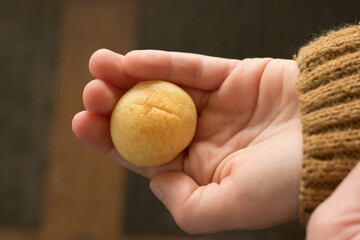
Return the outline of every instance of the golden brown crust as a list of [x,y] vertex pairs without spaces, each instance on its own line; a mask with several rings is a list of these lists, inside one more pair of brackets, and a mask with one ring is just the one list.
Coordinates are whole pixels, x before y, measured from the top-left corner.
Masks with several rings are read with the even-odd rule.
[[138,84],[126,93],[119,101],[113,111],[110,124],[111,134],[114,144],[120,155],[127,160],[132,163],[139,166],[151,166],[160,165],[168,162],[175,158],[181,151],[185,149],[192,139],[195,132],[197,116],[195,106],[190,96],[183,90],[177,86],[171,83],[163,81],[146,81]]

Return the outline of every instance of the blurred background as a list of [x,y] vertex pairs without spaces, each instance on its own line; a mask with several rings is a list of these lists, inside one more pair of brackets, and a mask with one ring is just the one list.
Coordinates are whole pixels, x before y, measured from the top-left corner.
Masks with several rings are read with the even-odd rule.
[[330,28],[358,22],[360,1],[344,1],[229,0],[41,0],[0,0],[0,219],[0,239],[8,240],[33,239],[49,240],[182,239],[305,239],[304,230],[297,221],[272,228],[255,231],[235,231],[211,235],[189,236],[179,230],[169,214],[148,189],[148,180],[125,170],[109,159],[79,142],[71,132],[71,122],[73,115],[82,109],[82,89],[92,78],[88,70],[88,59],[94,51],[100,48],[108,48],[120,53],[125,53],[133,49],[157,49],[190,52],[229,58],[263,57],[292,58],[299,48],[315,36]]

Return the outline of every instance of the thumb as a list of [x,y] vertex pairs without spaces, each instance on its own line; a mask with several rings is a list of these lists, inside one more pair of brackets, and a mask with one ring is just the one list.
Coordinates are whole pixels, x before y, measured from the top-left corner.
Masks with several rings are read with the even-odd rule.
[[333,193],[330,197],[326,200],[315,210],[310,219],[307,232],[307,240],[324,239],[356,239],[360,238],[360,164],[357,164]]
[[166,172],[158,175],[153,178],[150,183],[150,188],[153,193],[165,206],[169,210],[179,227],[183,229],[186,232],[191,232],[188,226],[187,214],[184,210],[186,202],[197,188],[199,187],[195,181],[189,176],[182,172]]
[[210,233],[233,229],[241,222],[238,218],[237,212],[242,216],[246,215],[246,211],[241,204],[237,204],[239,201],[236,196],[236,192],[235,187],[231,179],[223,180],[220,184],[216,183],[210,183],[201,187],[189,176],[182,172],[166,172],[158,175],[153,178],[150,183],[150,187],[153,192],[163,203],[170,212],[178,226],[184,231],[191,234]]

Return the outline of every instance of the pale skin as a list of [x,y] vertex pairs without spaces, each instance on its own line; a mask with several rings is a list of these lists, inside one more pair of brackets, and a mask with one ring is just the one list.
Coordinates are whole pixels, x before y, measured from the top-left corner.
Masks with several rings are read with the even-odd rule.
[[[239,60],[218,58],[192,54],[149,50],[133,51],[124,56],[108,50],[103,49],[94,53],[89,62],[90,71],[95,79],[86,85],[83,95],[83,100],[86,110],[79,113],[73,118],[73,131],[80,140],[110,157],[126,168],[151,179],[150,186],[155,195],[160,199],[171,213],[180,228],[191,234],[220,232],[227,230],[250,229],[258,229],[283,223],[297,218],[302,155],[302,129],[300,120],[299,101],[295,86],[299,71],[295,61],[265,58]],[[170,163],[159,167],[137,167],[127,162],[116,152],[110,136],[109,121],[112,110],[120,97],[137,82],[148,80],[165,80],[179,85],[187,91],[195,102],[198,113],[198,120],[196,134],[189,147]]]
[[333,193],[333,194],[315,209],[309,221],[307,231],[307,240],[328,239],[351,240],[360,239],[360,183],[360,164],[357,164]]

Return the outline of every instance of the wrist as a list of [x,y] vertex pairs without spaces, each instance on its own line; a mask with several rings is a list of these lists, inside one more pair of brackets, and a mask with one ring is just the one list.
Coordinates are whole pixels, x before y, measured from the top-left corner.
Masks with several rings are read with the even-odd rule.
[[327,198],[357,162],[360,156],[358,152],[360,145],[360,124],[356,124],[360,121],[360,81],[359,77],[360,59],[360,25],[332,32],[319,38],[300,50],[297,58],[300,74],[297,83],[297,88],[299,95],[303,129],[303,163],[300,196],[300,209],[299,214],[301,222],[306,225],[311,214],[318,205]]

